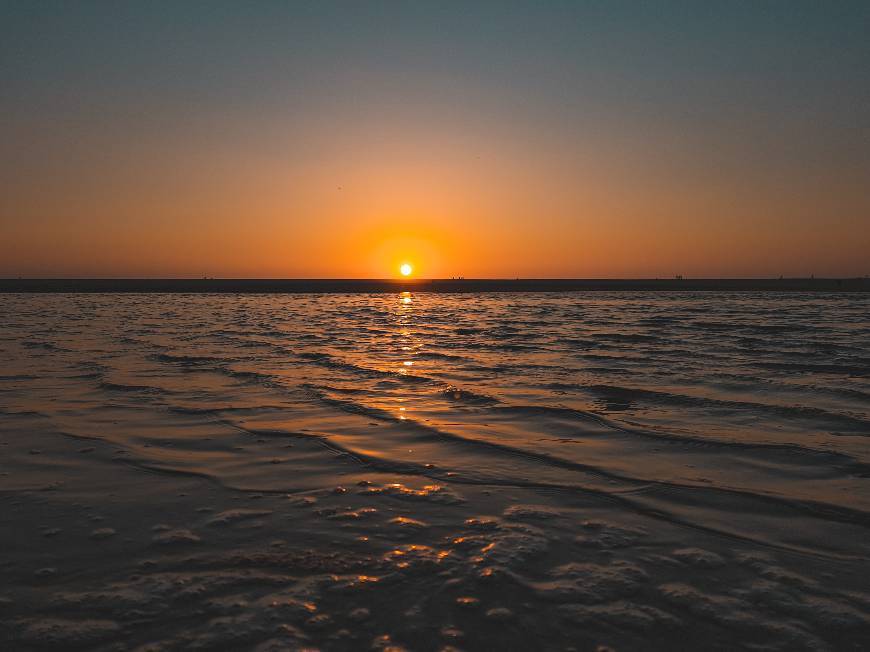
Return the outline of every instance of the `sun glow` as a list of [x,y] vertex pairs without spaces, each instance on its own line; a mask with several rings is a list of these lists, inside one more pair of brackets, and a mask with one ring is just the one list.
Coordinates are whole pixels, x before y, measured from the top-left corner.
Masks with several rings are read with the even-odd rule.
[[413,269],[411,265],[408,263],[403,263],[400,267],[399,269],[402,276],[408,276],[412,273]]

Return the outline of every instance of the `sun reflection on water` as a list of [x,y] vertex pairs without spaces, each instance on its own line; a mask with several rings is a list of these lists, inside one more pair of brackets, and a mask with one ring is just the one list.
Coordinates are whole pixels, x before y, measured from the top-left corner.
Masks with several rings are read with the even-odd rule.
[[[398,305],[395,312],[397,319],[399,339],[398,348],[401,353],[397,371],[398,375],[406,376],[414,364],[414,360],[408,359],[409,355],[415,355],[419,345],[414,343],[410,322],[414,315],[413,297],[410,291],[402,291],[398,298]],[[407,419],[406,413],[407,408],[403,406],[398,408],[398,419],[402,421]],[[403,402],[405,398],[399,398],[398,402]]]

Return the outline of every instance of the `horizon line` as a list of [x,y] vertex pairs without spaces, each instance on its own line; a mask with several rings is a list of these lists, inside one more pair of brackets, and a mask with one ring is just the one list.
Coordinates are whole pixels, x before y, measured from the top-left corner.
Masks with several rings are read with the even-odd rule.
[[633,291],[668,292],[678,291],[781,292],[870,292],[870,279],[866,277],[840,278],[716,278],[688,279],[678,276],[674,278],[632,279],[470,279],[461,278],[443,279],[416,279],[400,278],[378,279],[257,279],[187,278],[62,278],[0,279],[0,293],[186,293],[209,294],[292,294],[429,292],[436,293]]

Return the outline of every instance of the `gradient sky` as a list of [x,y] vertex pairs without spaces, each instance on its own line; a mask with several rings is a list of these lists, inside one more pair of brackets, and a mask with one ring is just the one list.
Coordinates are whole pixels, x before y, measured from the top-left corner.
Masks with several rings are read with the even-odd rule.
[[517,277],[794,276],[870,274],[870,2],[860,2],[346,2],[0,2],[0,276],[388,277],[407,259],[420,277]]

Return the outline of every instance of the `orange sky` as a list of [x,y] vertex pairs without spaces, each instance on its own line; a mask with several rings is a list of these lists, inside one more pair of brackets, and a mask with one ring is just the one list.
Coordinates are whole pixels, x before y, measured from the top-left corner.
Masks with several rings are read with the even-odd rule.
[[[449,15],[433,16],[454,30],[437,31],[416,15],[397,15],[406,33],[394,36],[380,17],[355,16],[364,23],[310,14],[310,48],[301,32],[291,47],[278,37],[293,16],[264,16],[256,26],[238,22],[172,25],[155,16],[138,16],[137,32],[94,34],[96,16],[10,16],[28,28],[8,33],[3,125],[4,158],[0,164],[0,276],[391,277],[406,260],[421,277],[487,277],[854,276],[870,273],[870,168],[866,115],[857,110],[868,86],[857,74],[866,52],[841,47],[829,70],[816,62],[801,79],[792,78],[788,61],[819,60],[822,36],[849,40],[838,24],[807,42],[805,31],[823,28],[773,19],[723,61],[715,41],[733,42],[718,23],[699,23],[684,52],[671,52],[672,40],[637,23],[635,39],[611,46],[607,32],[588,32],[588,48],[566,16],[532,14],[532,5],[522,5],[528,16],[482,19],[493,31],[478,33]],[[530,20],[543,30],[515,52],[514,37],[495,28],[521,29]],[[148,51],[155,30],[161,31],[167,49]],[[322,40],[333,41],[332,59],[323,59]],[[204,40],[199,51],[191,45],[192,29]]]

